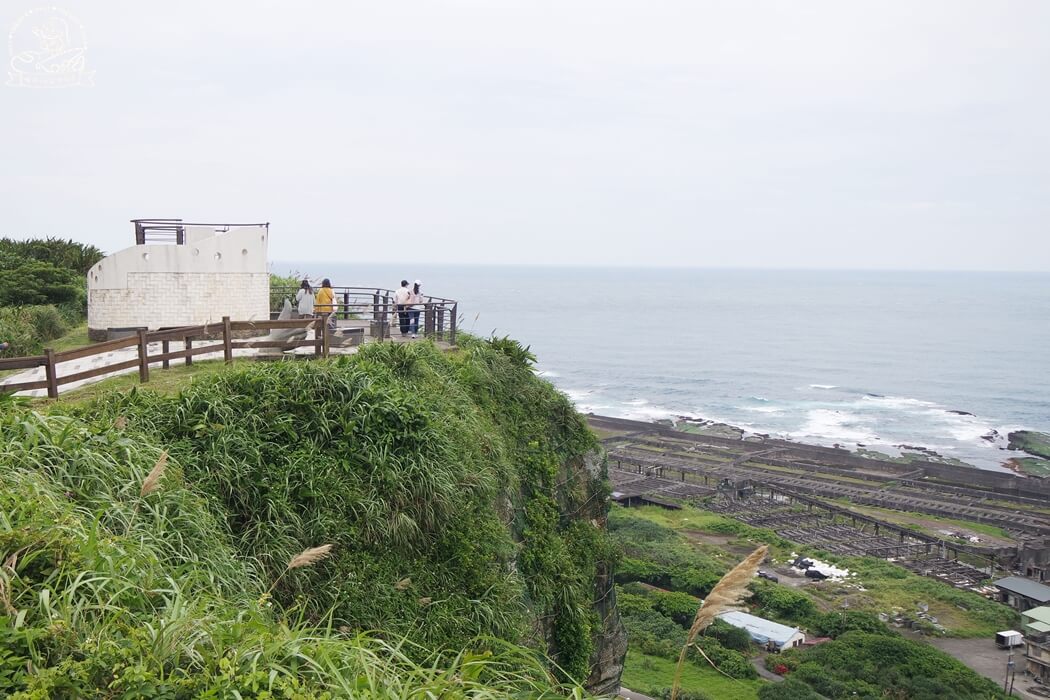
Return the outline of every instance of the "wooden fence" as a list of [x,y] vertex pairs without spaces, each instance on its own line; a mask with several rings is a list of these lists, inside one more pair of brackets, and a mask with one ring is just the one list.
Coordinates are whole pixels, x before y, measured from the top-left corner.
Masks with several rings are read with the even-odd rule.
[[[330,331],[324,317],[292,320],[234,321],[225,316],[221,323],[148,331],[142,328],[133,335],[61,352],[46,349],[43,355],[4,359],[0,357],[0,371],[45,368],[45,379],[0,385],[0,393],[45,389],[49,398],[57,398],[60,386],[130,368],[138,368],[140,382],[149,382],[150,365],[159,364],[166,369],[172,360],[182,360],[186,366],[192,365],[194,356],[222,351],[226,363],[232,363],[234,349],[269,348],[287,350],[302,347],[313,347],[315,357],[328,357],[330,348]],[[59,375],[60,364],[133,347],[138,349],[135,357],[71,374]],[[242,340],[234,335],[249,332],[264,333],[276,329],[315,330],[315,338],[304,340]],[[160,342],[160,353],[150,354],[150,345]],[[171,342],[183,342],[182,349],[171,350]]]

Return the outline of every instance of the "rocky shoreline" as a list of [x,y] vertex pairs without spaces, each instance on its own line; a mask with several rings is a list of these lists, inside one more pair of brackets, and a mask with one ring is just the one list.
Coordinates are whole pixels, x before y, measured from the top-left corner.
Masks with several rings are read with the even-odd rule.
[[[1002,467],[1021,475],[1041,478],[1050,477],[1050,434],[1027,430],[1011,431],[1005,438],[1006,445],[1005,449],[1022,453],[1016,457],[1004,455]],[[977,468],[977,466],[956,458],[943,455],[932,449],[923,446],[906,444],[880,445],[875,449],[864,443],[845,444],[833,442],[832,447],[850,450],[861,456],[905,463],[915,461],[923,461]],[[721,422],[687,415],[677,415],[672,418],[657,420],[656,423],[670,426],[682,431],[719,437],[758,442],[767,438],[790,439],[765,433],[752,432],[736,426]],[[991,443],[1003,442],[1004,438],[996,429],[980,437]],[[963,411],[951,411],[960,415],[974,415]],[[894,450],[896,454],[888,453],[888,449]]]

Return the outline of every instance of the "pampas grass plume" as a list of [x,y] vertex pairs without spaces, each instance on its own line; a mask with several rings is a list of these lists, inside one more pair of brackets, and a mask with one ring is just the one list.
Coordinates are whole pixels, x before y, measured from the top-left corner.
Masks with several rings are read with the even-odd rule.
[[328,557],[329,556],[333,545],[329,544],[325,544],[317,547],[307,549],[293,557],[289,562],[287,569],[293,569],[312,565]]
[[747,587],[767,554],[768,546],[762,545],[720,579],[700,606],[690,628],[686,642],[681,651],[672,684],[671,700],[676,700],[683,666],[688,648],[694,641],[698,634],[711,624],[718,615],[734,608],[749,594]]
[[165,450],[160,456],[155,465],[149,473],[143,483],[140,492],[140,496],[143,497],[155,491],[159,485],[159,481],[165,472],[168,459],[168,454]]

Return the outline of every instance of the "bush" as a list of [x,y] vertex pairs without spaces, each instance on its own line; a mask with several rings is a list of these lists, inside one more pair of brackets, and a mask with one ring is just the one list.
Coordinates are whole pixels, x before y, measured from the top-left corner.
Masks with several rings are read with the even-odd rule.
[[752,647],[752,641],[748,632],[741,628],[731,625],[720,619],[716,619],[713,624],[705,630],[704,634],[717,640],[723,647],[745,653],[750,652]]
[[915,700],[933,700],[946,697],[975,698],[1005,698],[995,684],[934,647],[907,639],[898,635],[876,634],[856,630],[845,632],[835,639],[802,652],[791,651],[783,655],[784,662],[797,663],[791,677],[805,683],[818,693],[831,698],[850,697],[870,698],[905,697]]
[[811,631],[815,634],[834,638],[849,631],[857,630],[870,633],[879,634],[896,635],[893,631],[874,614],[861,611],[844,611],[842,612],[830,612],[814,614],[808,624]]
[[752,585],[754,592],[752,599],[752,603],[760,608],[763,615],[779,617],[797,623],[802,623],[814,614],[817,610],[815,605],[809,597],[788,587],[762,581],[755,581]]
[[820,700],[821,696],[817,694],[807,685],[802,681],[792,678],[788,678],[780,683],[772,683],[764,685],[759,688],[758,695],[758,700]]
[[30,306],[14,308],[0,308],[0,341],[10,342],[10,347],[1,353],[0,356],[14,357],[40,354],[47,342],[63,335],[67,330],[62,314],[50,306]]
[[74,306],[86,301],[85,280],[75,271],[58,267],[50,263],[33,260],[29,260],[15,267],[0,269],[0,306],[59,305],[67,305]]
[[56,267],[71,270],[82,276],[87,274],[90,268],[104,257],[104,253],[95,246],[52,237],[44,239],[30,239],[18,241],[7,238],[0,239],[0,267],[10,267],[4,261],[16,261],[28,259],[48,263]]

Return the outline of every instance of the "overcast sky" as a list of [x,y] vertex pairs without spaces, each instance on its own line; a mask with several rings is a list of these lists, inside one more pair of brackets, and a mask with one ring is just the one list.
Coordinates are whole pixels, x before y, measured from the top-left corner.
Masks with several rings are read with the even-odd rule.
[[[77,19],[87,36],[86,65],[95,85],[45,89],[0,85],[0,236],[73,236],[112,251],[132,244],[131,217],[176,217],[200,221],[271,221],[271,259],[695,266],[1050,270],[1050,4],[1047,0],[797,1],[601,1],[295,2],[53,0]],[[0,6],[0,28],[13,31],[27,11],[49,3],[6,0]]]

